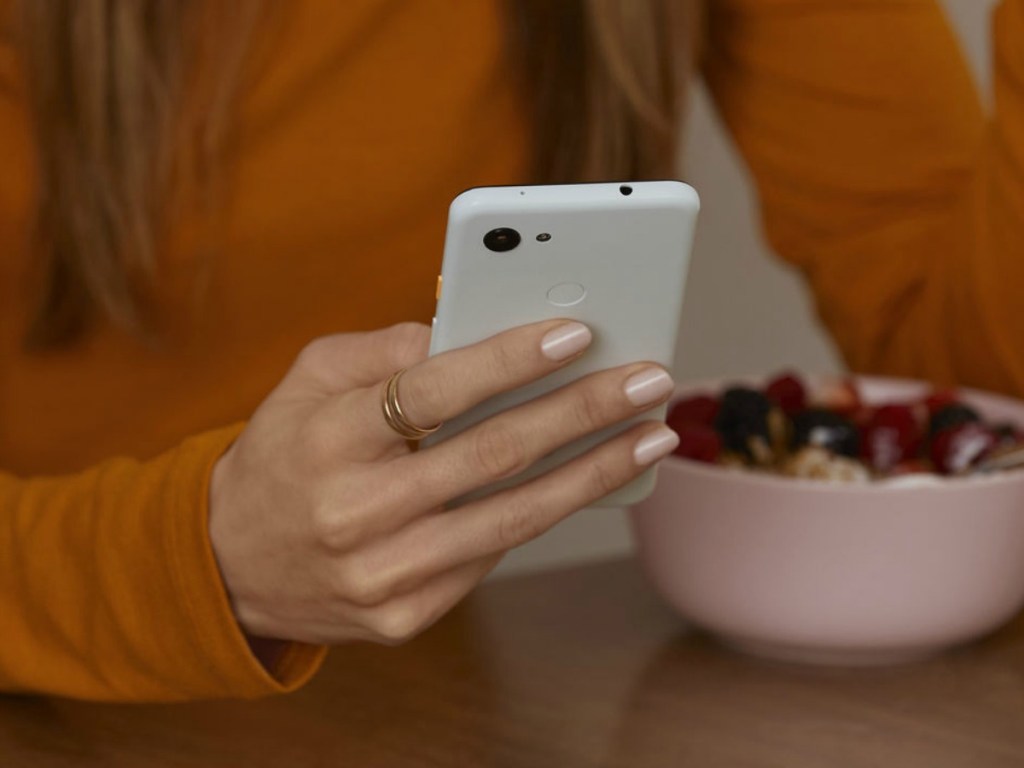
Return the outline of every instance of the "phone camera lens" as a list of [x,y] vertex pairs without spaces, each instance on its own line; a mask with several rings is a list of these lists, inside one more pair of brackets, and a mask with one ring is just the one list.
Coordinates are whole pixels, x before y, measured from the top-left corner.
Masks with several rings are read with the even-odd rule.
[[506,252],[514,249],[521,243],[521,236],[516,230],[509,228],[498,228],[490,231],[483,237],[483,243],[488,250],[495,252]]
[[632,194],[633,190],[632,186],[626,185],[622,185],[620,188],[620,193],[624,196],[628,196]]

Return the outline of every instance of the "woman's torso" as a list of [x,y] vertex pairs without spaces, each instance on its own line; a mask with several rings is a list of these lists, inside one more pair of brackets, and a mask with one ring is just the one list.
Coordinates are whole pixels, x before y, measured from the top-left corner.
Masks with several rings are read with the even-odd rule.
[[113,455],[151,456],[187,435],[245,418],[275,384],[306,341],[323,334],[378,327],[404,320],[429,321],[449,200],[469,185],[523,182],[527,173],[525,123],[504,55],[504,20],[500,3],[297,0],[254,49],[266,51],[241,97],[225,201],[211,218],[200,214],[193,200],[172,223],[157,296],[163,331],[154,345],[106,326],[72,347],[43,354],[23,352],[22,340],[31,306],[28,242],[34,181],[32,149],[13,50],[0,49],[0,145],[8,159],[0,181],[0,385],[0,468],[22,474],[69,472]]

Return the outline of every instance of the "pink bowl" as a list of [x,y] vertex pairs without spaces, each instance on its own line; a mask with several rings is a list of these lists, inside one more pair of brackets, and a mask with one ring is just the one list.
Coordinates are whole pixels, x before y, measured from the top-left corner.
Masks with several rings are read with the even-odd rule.
[[[991,632],[1012,617],[1024,604],[1024,470],[973,478],[949,479],[929,476],[907,484],[840,485],[784,478],[710,466],[672,457],[662,463],[655,493],[630,511],[641,562],[654,588],[689,621],[713,633],[730,646],[765,657],[811,663],[853,665],[888,664],[913,660]],[[990,420],[1024,424],[1024,403],[990,394],[964,390],[964,399]],[[928,386],[903,380],[861,378],[857,380],[868,403],[923,396]],[[681,388],[678,395],[720,391],[723,381]]]

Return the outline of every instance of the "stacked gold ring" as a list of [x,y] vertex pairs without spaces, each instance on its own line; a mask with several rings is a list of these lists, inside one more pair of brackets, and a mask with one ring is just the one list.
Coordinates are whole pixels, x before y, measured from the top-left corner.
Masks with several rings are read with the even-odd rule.
[[435,432],[442,426],[440,422],[432,427],[424,428],[413,424],[403,412],[398,399],[398,384],[401,376],[405,373],[405,369],[400,369],[390,376],[384,385],[382,392],[382,409],[385,420],[389,427],[406,440],[418,441]]

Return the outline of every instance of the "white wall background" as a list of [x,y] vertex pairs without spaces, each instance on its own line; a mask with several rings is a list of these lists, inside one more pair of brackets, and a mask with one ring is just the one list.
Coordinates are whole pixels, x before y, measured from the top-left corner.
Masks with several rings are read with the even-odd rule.
[[[829,341],[817,325],[800,279],[771,255],[761,240],[752,192],[746,174],[710,108],[705,92],[696,88],[686,142],[685,178],[699,190],[702,198],[701,222],[687,289],[675,375],[680,380],[776,370],[783,367],[827,371],[842,367]],[[581,512],[536,541],[508,555],[496,571],[497,576],[622,555],[632,549],[624,512],[594,509]],[[943,0],[981,82],[987,86],[990,71],[988,29],[990,13],[998,0]]]

